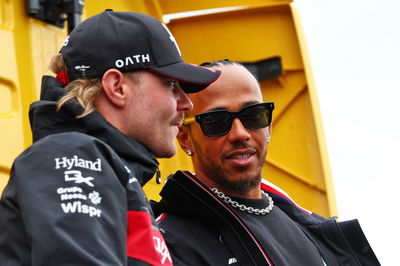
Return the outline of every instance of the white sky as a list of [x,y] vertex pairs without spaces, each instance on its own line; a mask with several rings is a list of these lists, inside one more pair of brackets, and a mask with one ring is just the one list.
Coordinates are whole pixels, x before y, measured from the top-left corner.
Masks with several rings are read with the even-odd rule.
[[295,0],[294,5],[300,13],[313,72],[323,121],[334,182],[340,220],[358,218],[369,241],[382,265],[398,265],[400,229],[397,195],[400,182],[400,112],[398,108],[400,97],[400,51],[400,1],[396,0]]

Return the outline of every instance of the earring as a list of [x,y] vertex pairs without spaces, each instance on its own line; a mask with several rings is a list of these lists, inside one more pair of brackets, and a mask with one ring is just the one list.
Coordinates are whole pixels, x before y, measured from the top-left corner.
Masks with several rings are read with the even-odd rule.
[[191,150],[187,150],[186,152],[188,156],[192,156],[192,151]]
[[267,138],[267,142],[268,144],[271,140],[270,136],[268,136]]

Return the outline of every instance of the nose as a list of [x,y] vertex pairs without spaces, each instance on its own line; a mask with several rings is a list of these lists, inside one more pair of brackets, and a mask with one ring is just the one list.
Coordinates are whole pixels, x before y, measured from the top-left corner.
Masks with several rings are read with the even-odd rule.
[[178,89],[177,102],[177,108],[179,111],[188,112],[192,110],[193,108],[193,104],[192,102],[184,91],[180,88]]
[[245,128],[241,121],[237,118],[234,118],[231,129],[228,133],[228,139],[230,142],[243,141],[247,141],[250,139],[250,135],[249,130]]

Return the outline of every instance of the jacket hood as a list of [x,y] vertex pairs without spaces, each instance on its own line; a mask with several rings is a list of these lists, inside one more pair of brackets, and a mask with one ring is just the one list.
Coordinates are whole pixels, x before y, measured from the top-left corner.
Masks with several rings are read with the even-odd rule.
[[83,112],[83,108],[74,100],[70,100],[62,107],[60,111],[56,112],[56,103],[66,92],[64,88],[54,77],[48,76],[42,77],[42,84],[40,100],[31,104],[29,114],[33,137],[33,142],[51,135],[68,132],[78,132],[92,136],[101,140],[107,144],[131,167],[142,172],[143,180],[139,180],[142,186],[153,176],[158,166],[158,162],[150,151],[145,148],[142,144],[131,138],[125,135],[108,122],[99,112],[95,111],[88,115],[82,118],[75,118]]

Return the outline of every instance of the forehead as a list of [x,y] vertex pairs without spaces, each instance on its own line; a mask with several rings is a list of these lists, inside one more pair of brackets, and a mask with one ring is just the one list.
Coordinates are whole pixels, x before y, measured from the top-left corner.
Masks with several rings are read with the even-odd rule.
[[250,72],[247,71],[244,67],[235,65],[224,65],[216,68],[221,70],[221,75],[217,80],[204,90],[198,93],[191,94],[190,97],[194,105],[194,107],[191,114],[196,114],[217,108],[226,109],[230,111],[236,111],[248,103],[261,102],[263,101],[261,91],[257,81]]

